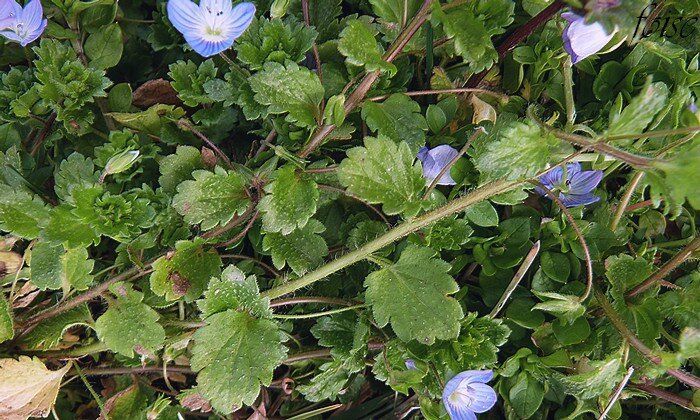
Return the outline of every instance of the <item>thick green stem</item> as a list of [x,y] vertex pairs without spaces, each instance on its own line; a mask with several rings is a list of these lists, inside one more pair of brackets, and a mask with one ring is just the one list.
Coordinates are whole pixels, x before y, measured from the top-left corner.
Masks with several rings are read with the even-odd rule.
[[445,217],[464,210],[468,207],[498,194],[505,192],[524,183],[513,181],[498,181],[486,185],[473,191],[467,195],[449,203],[442,207],[402,224],[374,240],[367,243],[358,249],[348,253],[323,266],[318,269],[299,278],[266,291],[262,295],[271,299],[280,297],[306,287],[340,270],[364,259],[378,250],[404,237]]

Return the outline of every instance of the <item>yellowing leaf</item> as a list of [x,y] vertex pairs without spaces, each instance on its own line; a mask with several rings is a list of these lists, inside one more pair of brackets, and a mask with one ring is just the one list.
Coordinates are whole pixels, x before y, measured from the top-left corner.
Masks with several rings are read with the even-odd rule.
[[62,378],[70,368],[70,363],[56,371],[48,370],[39,359],[20,356],[19,361],[12,358],[0,359],[0,418],[7,420],[22,420],[32,417],[47,417],[56,399]]

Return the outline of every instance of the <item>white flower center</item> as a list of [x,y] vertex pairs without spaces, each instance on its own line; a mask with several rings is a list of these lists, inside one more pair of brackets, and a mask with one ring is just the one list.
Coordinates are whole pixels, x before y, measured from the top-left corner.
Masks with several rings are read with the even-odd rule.
[[228,37],[227,20],[230,18],[225,11],[223,4],[224,1],[231,1],[229,0],[216,0],[205,6],[200,6],[202,11],[205,25],[204,24],[202,36],[205,40],[217,42],[224,40]]

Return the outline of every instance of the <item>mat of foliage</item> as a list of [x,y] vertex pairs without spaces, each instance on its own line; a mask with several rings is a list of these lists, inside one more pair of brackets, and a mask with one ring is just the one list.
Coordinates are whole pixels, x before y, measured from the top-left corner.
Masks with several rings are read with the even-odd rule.
[[[472,418],[493,388],[498,401],[483,418],[686,418],[697,416],[700,394],[700,280],[696,209],[700,208],[700,115],[694,102],[700,93],[698,0],[669,0],[648,9],[645,1],[445,0],[255,0],[255,19],[229,50],[203,59],[169,20],[165,0],[44,0],[48,25],[40,38],[25,47],[10,41],[0,44],[0,411],[11,420],[40,415],[63,419],[288,418]],[[570,56],[564,46],[567,9],[615,32],[606,49],[586,57]],[[697,29],[688,36],[650,31],[632,36],[655,16],[680,18]],[[570,205],[577,183],[563,181],[581,170],[603,181],[586,189],[586,205]],[[428,153],[445,144],[454,158],[429,169]],[[477,375],[482,383],[448,381]]]

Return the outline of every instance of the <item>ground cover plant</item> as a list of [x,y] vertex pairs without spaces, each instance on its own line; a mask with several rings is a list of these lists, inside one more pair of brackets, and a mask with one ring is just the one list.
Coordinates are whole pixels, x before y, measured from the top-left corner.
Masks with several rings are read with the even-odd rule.
[[612,419],[694,418],[700,411],[700,280],[696,208],[700,208],[700,113],[696,104],[700,91],[700,3],[696,0],[552,0],[199,0],[29,0],[0,0],[0,399],[0,418],[111,419],[245,418]]

